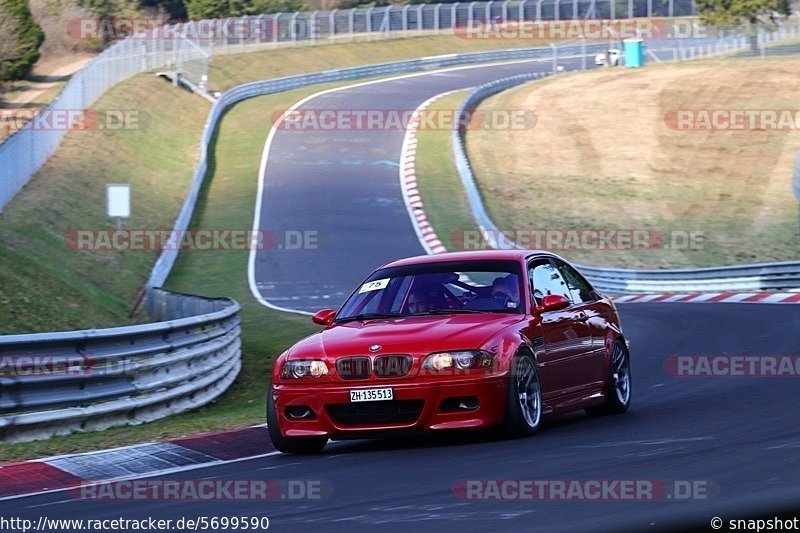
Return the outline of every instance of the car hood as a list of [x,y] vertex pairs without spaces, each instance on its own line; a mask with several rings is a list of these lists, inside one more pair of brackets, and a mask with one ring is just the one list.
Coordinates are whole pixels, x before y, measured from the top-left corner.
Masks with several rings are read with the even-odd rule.
[[369,347],[377,344],[382,348],[374,353],[394,353],[417,354],[460,349],[477,349],[496,333],[523,320],[523,314],[462,314],[458,315],[422,316],[347,322],[329,328],[305,338],[293,346],[288,355],[292,358],[326,357],[331,358],[342,356],[363,355],[371,353]]

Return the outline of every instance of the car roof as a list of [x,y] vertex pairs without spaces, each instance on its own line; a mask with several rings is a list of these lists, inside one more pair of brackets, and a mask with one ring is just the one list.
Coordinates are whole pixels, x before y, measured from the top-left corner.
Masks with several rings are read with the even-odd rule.
[[418,256],[402,259],[385,264],[381,268],[454,261],[509,260],[514,260],[519,261],[531,255],[540,255],[555,256],[552,253],[539,250],[511,249],[480,250],[461,252],[452,252]]

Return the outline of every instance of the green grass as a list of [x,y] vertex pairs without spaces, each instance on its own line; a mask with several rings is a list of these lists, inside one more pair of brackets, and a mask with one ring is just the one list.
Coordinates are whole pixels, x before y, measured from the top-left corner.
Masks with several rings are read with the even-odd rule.
[[[198,140],[209,106],[204,100],[174,90],[153,76],[140,76],[124,83],[107,94],[95,108],[99,112],[108,109],[138,110],[150,116],[142,129],[115,131],[95,129],[68,133],[59,149],[0,215],[0,260],[5,268],[0,271],[0,321],[4,334],[68,329],[95,328],[125,324],[137,293],[147,277],[158,251],[106,252],[75,251],[66,244],[65,237],[70,230],[114,228],[114,222],[105,216],[105,187],[107,183],[130,183],[132,188],[132,217],[125,222],[126,228],[171,228],[188,186],[196,160]],[[160,111],[169,108],[169,115]]]

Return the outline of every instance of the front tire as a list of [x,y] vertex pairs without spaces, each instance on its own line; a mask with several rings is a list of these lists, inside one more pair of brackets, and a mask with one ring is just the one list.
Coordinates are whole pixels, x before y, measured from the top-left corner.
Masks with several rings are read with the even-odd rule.
[[586,409],[587,414],[594,416],[625,413],[630,405],[632,387],[629,352],[625,343],[622,339],[618,339],[612,347],[611,360],[609,367],[609,375],[606,386],[606,402]]
[[506,403],[506,411],[504,424],[507,434],[514,437],[522,437],[532,435],[538,431],[541,422],[542,410],[542,396],[537,367],[534,358],[526,352],[522,352],[512,360]]
[[270,383],[267,394],[267,425],[269,434],[275,449],[283,453],[292,454],[318,454],[323,450],[327,443],[328,438],[322,437],[286,437],[282,435],[279,425],[273,398],[273,389]]

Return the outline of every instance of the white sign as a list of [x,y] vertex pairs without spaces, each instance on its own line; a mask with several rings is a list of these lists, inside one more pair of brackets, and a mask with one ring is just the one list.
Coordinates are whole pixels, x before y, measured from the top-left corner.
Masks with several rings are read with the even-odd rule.
[[107,212],[109,217],[129,218],[131,211],[130,184],[107,184]]
[[361,293],[373,291],[377,290],[381,290],[387,287],[390,280],[390,278],[385,278],[368,282],[363,284],[358,292]]

